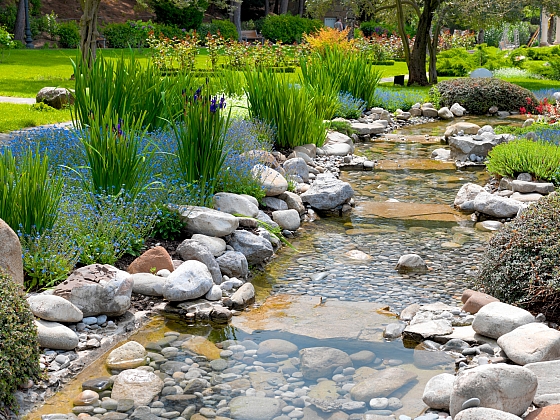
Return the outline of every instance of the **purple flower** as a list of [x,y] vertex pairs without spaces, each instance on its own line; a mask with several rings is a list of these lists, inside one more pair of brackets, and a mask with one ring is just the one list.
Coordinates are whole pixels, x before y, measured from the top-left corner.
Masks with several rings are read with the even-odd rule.
[[213,97],[212,99],[211,97],[210,112],[215,113],[217,111],[218,107],[217,101],[215,97]]

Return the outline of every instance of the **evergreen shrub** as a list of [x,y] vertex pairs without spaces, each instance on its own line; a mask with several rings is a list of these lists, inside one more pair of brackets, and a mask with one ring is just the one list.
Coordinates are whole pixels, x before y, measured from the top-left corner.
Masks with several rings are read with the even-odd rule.
[[262,33],[265,38],[273,42],[277,42],[279,41],[285,44],[291,44],[295,42],[301,42],[304,34],[309,34],[314,32],[323,26],[319,20],[313,19],[302,18],[298,16],[293,16],[289,14],[284,14],[282,15],[270,15],[265,18],[262,28]]

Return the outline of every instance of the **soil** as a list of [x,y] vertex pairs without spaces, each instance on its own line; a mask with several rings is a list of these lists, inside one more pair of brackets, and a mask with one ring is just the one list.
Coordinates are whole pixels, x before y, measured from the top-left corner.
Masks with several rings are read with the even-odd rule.
[[[144,20],[153,19],[154,15],[146,11],[135,11],[136,0],[102,0],[99,7],[99,24],[102,25],[107,23],[124,22],[128,20]],[[69,2],[66,0],[42,0],[41,9],[41,14],[48,14],[54,11],[58,16],[58,21],[61,22],[71,20],[79,20],[82,14],[82,12],[79,1]]]

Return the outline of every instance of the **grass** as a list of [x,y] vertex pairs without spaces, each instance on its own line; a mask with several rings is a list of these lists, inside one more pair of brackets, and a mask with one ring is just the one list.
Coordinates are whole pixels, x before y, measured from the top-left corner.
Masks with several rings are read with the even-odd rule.
[[70,111],[68,109],[62,110],[54,110],[42,111],[34,109],[32,105],[26,105],[6,103],[0,103],[0,133],[5,133],[27,127],[36,127],[42,125],[71,121]]
[[527,89],[532,91],[537,90],[553,88],[560,90],[560,81],[556,81],[547,79],[541,79],[519,78],[512,78],[508,79],[503,79],[508,82],[513,83]]

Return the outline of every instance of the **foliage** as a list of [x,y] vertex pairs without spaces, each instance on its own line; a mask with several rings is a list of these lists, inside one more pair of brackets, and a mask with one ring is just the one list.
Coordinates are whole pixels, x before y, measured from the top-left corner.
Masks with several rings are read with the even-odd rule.
[[29,380],[38,380],[41,376],[39,364],[40,352],[37,337],[37,332],[34,323],[34,317],[27,303],[21,286],[15,283],[10,276],[4,273],[0,273],[0,341],[2,345],[2,351],[0,351],[0,409],[6,408],[17,411],[17,403],[14,394],[18,387]]
[[13,36],[9,33],[5,27],[0,25],[0,49],[10,49],[15,47],[15,43],[13,40]]
[[[370,37],[373,35],[389,35],[395,33],[397,29],[395,25],[391,25],[383,22],[369,21],[365,21],[360,24],[360,29],[365,37]],[[406,34],[410,36],[414,36],[416,32],[412,26],[405,22],[405,30]]]
[[56,34],[59,40],[59,46],[62,48],[77,48],[80,43],[80,32],[79,27],[77,23],[73,21],[63,22],[58,25],[58,29]]
[[0,133],[5,133],[27,127],[34,127],[42,125],[69,121],[71,118],[69,109],[57,110],[42,103],[33,105],[4,103],[0,103]]
[[354,97],[350,93],[346,92],[341,92],[338,96],[339,105],[335,113],[335,117],[340,117],[348,119],[355,119],[360,118],[366,107],[365,103],[362,99],[358,99]]
[[415,103],[424,103],[427,96],[426,91],[410,88],[396,88],[380,87],[376,89],[375,98],[371,106],[375,106],[382,107],[392,112],[396,111],[397,109],[406,110],[410,109]]
[[21,157],[16,158],[9,149],[5,148],[0,156],[0,194],[0,217],[15,231],[19,231],[25,234],[31,234],[40,233],[53,227],[58,217],[58,205],[61,199],[63,184],[62,178],[52,177],[49,171],[48,156],[41,156],[36,148],[35,155],[30,147]]
[[281,41],[283,43],[291,44],[295,42],[301,42],[304,34],[309,34],[313,33],[323,26],[319,20],[302,18],[288,14],[284,14],[280,15],[268,15],[263,22],[262,33],[265,38],[273,42]]
[[531,105],[527,103],[528,98],[535,104],[536,99],[531,91],[499,79],[491,78],[466,78],[449,80],[438,83],[437,87],[441,95],[441,106],[450,106],[456,102],[466,108],[469,113],[476,115],[482,115],[487,113],[489,108],[493,106],[498,106],[500,110],[519,111],[521,107],[527,107],[529,112],[533,111]]
[[175,157],[183,178],[189,187],[197,190],[202,205],[212,198],[216,189],[219,174],[223,167],[225,159],[224,149],[225,139],[230,123],[230,114],[224,116],[226,104],[223,96],[219,98],[210,96],[206,87],[204,93],[202,87],[193,92],[184,92],[185,101],[184,108],[178,123],[172,125],[177,145],[177,152]]
[[516,67],[506,67],[504,68],[500,68],[493,71],[494,77],[502,79],[522,78],[535,79],[540,79],[541,77],[527,70]]
[[182,231],[185,225],[181,219],[179,211],[164,205],[159,208],[155,222],[150,235],[151,236],[158,239],[171,240],[175,240],[181,237]]
[[262,44],[251,46],[245,42],[238,42],[234,40],[225,41],[223,52],[225,59],[225,67],[240,70],[245,70],[248,68],[277,68],[280,70],[287,70],[292,69],[299,64],[299,59],[307,53],[307,45],[290,46],[279,43],[273,45],[270,41],[266,41]]
[[330,130],[336,131],[344,134],[348,136],[350,136],[356,132],[352,129],[350,124],[348,121],[332,120],[327,123],[327,128]]
[[[373,55],[372,59],[376,60],[399,59],[404,59],[404,52],[402,38],[393,33],[389,34],[384,33],[380,35],[373,34],[368,38],[358,39],[357,42],[359,49],[365,52],[369,52]],[[409,45],[412,47],[414,42],[414,38],[408,38]]]
[[439,34],[438,41],[438,45],[437,50],[442,51],[455,48],[459,48],[468,49],[474,47],[476,41],[474,32],[468,31],[458,31],[460,33],[456,33],[457,31],[451,32],[450,30],[446,30]]
[[157,22],[179,26],[179,27],[188,31],[190,30],[197,29],[200,25],[205,11],[208,6],[208,1],[204,0],[197,1],[196,4],[190,4],[183,7],[178,7],[176,2],[169,0],[161,0],[153,1],[148,1],[155,14]]
[[44,31],[48,33],[51,40],[55,40],[58,35],[58,33],[60,26],[58,22],[57,23],[58,15],[52,11],[50,12],[52,13],[44,15]]
[[313,102],[313,98],[309,90],[304,87],[292,84],[284,75],[278,75],[270,71],[264,70],[257,72],[244,72],[247,83],[245,88],[249,105],[249,110],[251,117],[265,122],[276,129],[275,143],[279,148],[284,148],[311,143],[321,146],[325,139],[325,128],[322,115],[317,115],[318,110]]
[[146,46],[146,40],[148,36],[148,32],[153,29],[151,22],[140,22],[128,21],[125,23],[110,23],[104,26],[101,31],[104,36],[109,47],[114,48],[125,48],[130,47],[141,48]]
[[439,76],[463,77],[468,75],[476,67],[471,55],[463,48],[457,48],[444,51],[438,54],[436,65],[437,72]]
[[500,144],[495,147],[489,152],[488,157],[487,168],[489,172],[503,176],[515,177],[520,173],[528,172],[540,180],[560,182],[557,178],[560,165],[560,146],[552,143],[540,141],[534,141],[526,139],[520,139],[511,142]]
[[206,40],[207,34],[215,35],[216,36],[220,35],[225,40],[238,40],[238,35],[236,26],[231,22],[227,20],[221,20],[213,19],[211,23],[202,23],[199,27],[197,31],[201,38],[201,42],[206,45]]
[[560,256],[560,195],[551,194],[530,206],[511,222],[507,224],[490,239],[479,270],[476,282],[486,292],[503,301],[523,307],[535,313],[542,312],[550,320],[558,321],[560,313],[558,303],[560,296],[560,270],[558,263]]
[[175,37],[171,39],[161,34],[157,38],[154,32],[150,32],[147,41],[152,53],[152,61],[157,68],[164,72],[174,72],[194,69],[196,56],[199,52],[198,46],[199,42],[197,32],[184,34],[184,36],[179,38]]
[[325,49],[335,47],[347,51],[352,48],[352,42],[350,42],[348,38],[349,28],[341,31],[328,27],[323,27],[311,34],[304,34],[304,40],[309,45],[312,50],[321,53],[325,51]]

